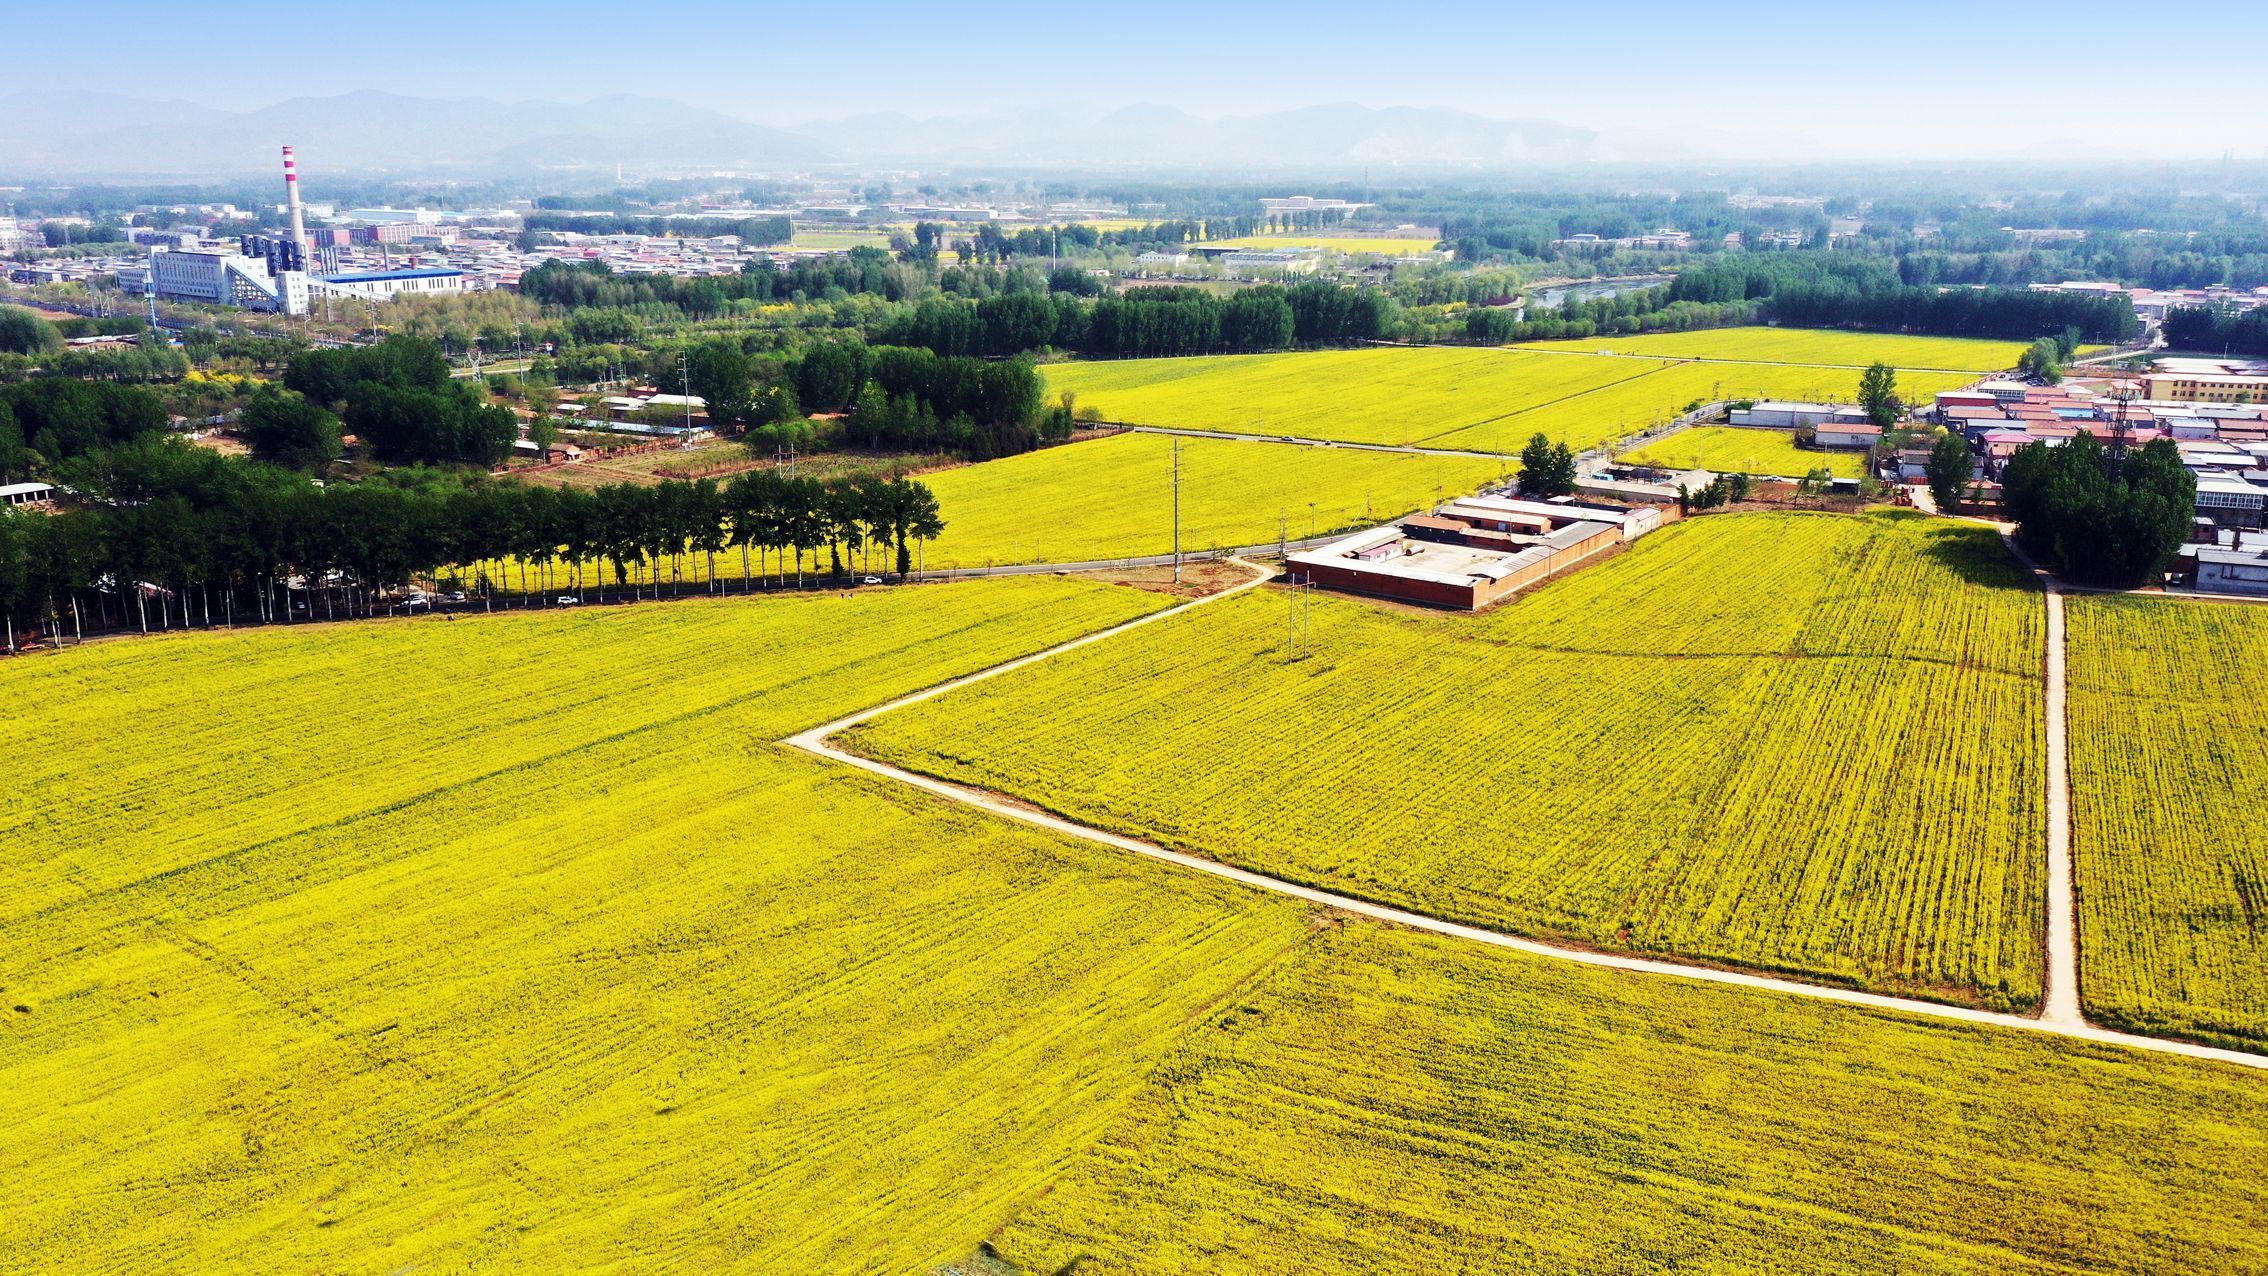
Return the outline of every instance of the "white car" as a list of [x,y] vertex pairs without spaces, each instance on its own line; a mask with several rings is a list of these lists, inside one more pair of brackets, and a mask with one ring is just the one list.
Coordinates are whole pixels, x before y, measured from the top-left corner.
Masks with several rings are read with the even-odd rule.
[[572,595],[559,595],[555,601],[558,606],[575,606],[580,605],[581,601],[579,597]]
[[863,578],[860,583],[863,585],[880,585],[884,583],[880,577],[869,575]]

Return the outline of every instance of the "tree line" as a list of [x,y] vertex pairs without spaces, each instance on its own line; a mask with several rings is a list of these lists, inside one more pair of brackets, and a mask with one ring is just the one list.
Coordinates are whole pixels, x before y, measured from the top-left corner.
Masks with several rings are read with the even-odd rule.
[[1046,349],[1076,352],[1091,357],[1122,358],[1257,352],[1299,346],[1347,345],[1392,335],[1399,306],[1382,292],[1311,281],[1288,288],[1267,284],[1220,295],[1197,289],[1141,286],[1090,301],[1058,292],[1045,295],[1014,293],[972,300],[932,295],[880,330],[882,342],[924,348],[945,356],[1001,356]]
[[396,588],[421,579],[526,601],[571,581],[573,589],[660,589],[664,575],[682,589],[689,559],[704,558],[713,583],[718,555],[737,553],[750,588],[770,577],[802,584],[824,556],[828,575],[840,581],[861,553],[890,553],[901,576],[911,570],[914,547],[940,534],[944,525],[933,493],[915,480],[822,481],[757,470],[734,479],[556,489],[507,484],[425,487],[368,482],[320,487],[277,467],[232,460],[160,436],[113,448],[79,475],[86,507],[50,516],[0,509],[0,607],[11,643],[29,627],[70,634],[107,628],[168,628],[376,614],[391,605]]
[[2128,299],[2005,288],[1942,288],[1906,285],[1889,259],[1807,254],[1755,254],[1728,258],[1677,275],[1668,287],[1664,304],[1762,302],[1764,317],[1789,326],[1834,327],[2027,341],[2075,327],[2084,341],[2117,343],[2132,339],[2140,325]]
[[841,255],[777,265],[768,261],[747,263],[737,274],[690,277],[645,272],[617,273],[604,262],[547,261],[524,273],[519,291],[530,300],[571,310],[630,309],[656,304],[672,307],[689,316],[703,318],[723,313],[731,300],[764,303],[812,298],[833,294],[875,294],[894,301],[909,296],[909,274],[882,249],[860,247]]
[[2169,311],[2163,325],[2167,344],[2170,349],[2218,352],[2231,355],[2268,356],[2268,307],[2239,311],[2229,307],[2192,307],[2175,307]]

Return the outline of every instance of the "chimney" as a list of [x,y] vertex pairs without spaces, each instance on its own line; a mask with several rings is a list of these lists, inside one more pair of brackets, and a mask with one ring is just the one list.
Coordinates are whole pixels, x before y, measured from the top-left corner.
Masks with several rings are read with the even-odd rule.
[[291,145],[284,145],[282,149],[283,167],[289,207],[291,240],[298,248],[302,260],[306,258],[308,244],[304,229],[300,196],[293,149]]

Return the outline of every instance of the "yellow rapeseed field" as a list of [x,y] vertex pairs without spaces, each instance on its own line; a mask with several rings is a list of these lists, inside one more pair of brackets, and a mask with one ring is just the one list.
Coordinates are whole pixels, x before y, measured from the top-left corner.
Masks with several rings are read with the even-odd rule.
[[1623,354],[1671,358],[1824,365],[1860,370],[1878,361],[1903,369],[1986,373],[2013,368],[2029,342],[1771,327],[1742,327],[1542,342],[1540,348],[1585,352],[1608,351]]
[[[1582,450],[1630,436],[1708,400],[1783,398],[1850,402],[1856,399],[1859,368],[1768,362],[1683,362],[1621,354],[1592,354],[1540,348],[1401,347],[1274,354],[1049,364],[1042,368],[1050,394],[1070,392],[1111,422],[1514,453],[1537,431]],[[1916,401],[1976,379],[1962,372],[1901,372],[1900,393]]]
[[2083,1001],[2088,1015],[2138,1031],[2168,1033],[2256,1050],[2268,1045],[2268,740],[2259,705],[2268,687],[2268,612],[2244,605],[2121,597],[2076,597],[2067,602],[2070,742],[2074,866],[2079,887]]
[[[925,552],[929,568],[1017,562],[1070,562],[1167,553],[1173,549],[1173,439],[1153,434],[1124,434],[926,475],[947,523],[945,534]],[[1320,447],[1183,438],[1180,442],[1180,539],[1185,550],[1228,548],[1325,533],[1406,513],[1508,478],[1516,469],[1508,459],[1424,456]]]
[[[1516,452],[1537,431],[1581,449],[1608,444],[1675,418],[1700,403],[1748,399],[1788,399],[1847,403],[1855,400],[1859,370],[1787,364],[1704,362],[1677,363],[1635,379],[1615,382],[1597,391],[1563,399],[1533,410],[1430,438],[1427,446]],[[1926,401],[1938,391],[1955,388],[1975,378],[1965,373],[1903,373],[1898,378],[1901,394]],[[1534,357],[1577,359],[1585,366],[1630,363],[1629,357],[1538,354]]]
[[2040,994],[2043,897],[2041,605],[1988,530],[1902,516],[1718,515],[1671,526],[1628,552],[1485,616],[1420,614],[1327,595],[1312,601],[1308,659],[1286,661],[1286,602],[1259,591],[870,722],[851,739],[899,764],[1017,795],[1091,822],[1302,882],[1509,931],[1762,968],[1964,1002],[2022,1007]]
[[1049,579],[926,587],[863,597],[665,605],[601,613],[398,623],[124,642],[0,665],[20,739],[5,783],[5,926],[0,928],[0,1176],[8,1217],[0,1267],[13,1271],[920,1270],[966,1252],[1090,1141],[1187,1019],[1305,934],[1301,909],[964,812],[770,744],[779,734],[1156,606],[1155,596]]
[[1419,442],[1611,386],[1670,365],[1656,360],[1590,358],[1519,351],[1432,347],[1341,350],[1313,352],[1049,364],[1042,369],[1050,396],[1067,391],[1114,422],[1390,444]]
[[[991,1242],[1028,1270],[1161,1271],[2257,1271],[2266,1263],[2268,1096],[2249,1074],[2105,1047],[1572,966],[1313,913],[1293,902],[998,820],[775,744],[783,734],[1163,605],[1157,596],[1046,577],[863,593],[135,639],[0,663],[17,742],[0,783],[0,1271],[932,1271]],[[1318,605],[1322,657],[1290,668],[1325,708],[1373,639],[1404,662],[1378,703],[1384,733],[1352,713],[1304,718],[1313,756],[1366,733],[1387,761],[1413,713],[1460,732],[1496,707],[1440,698],[1417,639],[1511,671],[1549,651],[1628,681],[1638,660],[1812,667],[1929,665],[2014,682],[2037,630],[2000,614],[2003,569],[1963,529],[1844,518],[1709,518],[1475,624]],[[1925,816],[2000,801],[1999,777],[1957,784],[1944,759],[1976,744],[2022,752],[1976,695],[1936,699],[1949,744],[1917,734],[1906,714],[1783,686],[1847,777],[1894,773],[1917,798],[1909,810],[1871,784],[1834,810],[1939,849]],[[1360,788],[1281,766],[1282,741],[1257,731],[1253,760],[1199,752],[1187,718],[1237,729],[1215,698],[1133,706],[1153,733],[1117,763],[1120,782],[1219,771],[1346,817],[1350,863],[1384,827]],[[1751,722],[1669,682],[1646,694],[1572,695],[1569,709],[1755,756],[1788,751],[1790,709]],[[1721,824],[1796,819],[1816,796],[1798,767],[1720,769]],[[1091,668],[1040,714],[1103,728],[1126,682]],[[1792,560],[1745,591],[1690,585],[1763,546]],[[1770,879],[1719,910],[1760,929],[1790,924]],[[1865,895],[1919,860],[1889,852],[1841,871]],[[1281,710],[1285,679],[1263,652],[1245,663],[1246,691]],[[1887,742],[1859,757],[1841,718],[1869,717]],[[1842,929],[1879,936],[1879,912],[1847,897]],[[1083,649],[1127,657],[1172,621]],[[1533,695],[1501,712],[1505,733],[1537,728]],[[1789,836],[1785,877],[1827,872]],[[1644,627],[1577,623],[1654,606]],[[1989,898],[1993,866],[1969,861],[1965,886]],[[1881,698],[1914,688],[1888,676],[1861,680]]]
[[1195,1274],[1478,1273],[1976,1273],[2255,1273],[2268,1263],[2268,1091],[2250,1071],[1550,962],[1415,933],[1354,925],[1308,946],[1245,995],[1213,1009],[1095,1150],[1004,1228],[996,1245],[1027,1272]]
[[1798,448],[1792,431],[1702,426],[1681,431],[1616,457],[1619,461],[1672,468],[1703,468],[1716,472],[1799,478],[1821,467],[1838,477],[1859,477],[1865,470],[1863,453]]

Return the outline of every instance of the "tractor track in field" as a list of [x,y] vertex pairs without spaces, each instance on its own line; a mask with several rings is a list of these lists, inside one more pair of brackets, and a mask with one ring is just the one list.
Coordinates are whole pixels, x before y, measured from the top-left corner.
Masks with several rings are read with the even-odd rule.
[[1254,573],[1245,582],[881,704],[789,736],[784,745],[1004,818],[1338,911],[1478,944],[1612,970],[1752,989],[1966,1024],[2046,1034],[2079,1041],[2220,1062],[2268,1071],[2268,1054],[2114,1031],[2085,1021],[2077,997],[2077,949],[2068,842],[2068,784],[2064,766],[2061,596],[2052,578],[2045,580],[2050,648],[2046,665],[2049,728],[2048,965],[2046,995],[2041,1016],[2018,1015],[1655,957],[1642,957],[1552,943],[1459,923],[1281,879],[1079,823],[1004,794],[953,783],[844,750],[830,737],[886,713],[1026,667],[1255,588],[1273,573],[1243,558],[1230,558]]

